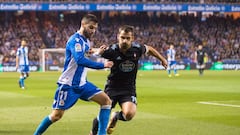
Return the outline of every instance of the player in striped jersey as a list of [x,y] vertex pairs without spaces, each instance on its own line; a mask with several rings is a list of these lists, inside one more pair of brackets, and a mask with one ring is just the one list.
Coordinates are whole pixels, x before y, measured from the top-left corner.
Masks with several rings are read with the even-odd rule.
[[167,51],[167,52],[168,68],[167,66],[168,76],[171,77],[172,77],[171,72],[172,68],[174,72],[175,77],[176,76],[179,76],[179,73],[178,75],[176,65],[177,63],[175,59],[176,52],[173,45],[171,44],[168,50]]
[[28,54],[28,50],[27,43],[25,39],[22,39],[21,42],[21,46],[17,49],[16,58],[16,68],[19,73],[20,71],[20,75],[19,84],[20,88],[24,89],[25,87],[24,81],[28,76],[29,78],[29,65]]
[[57,83],[58,87],[55,94],[52,113],[48,116],[46,116],[35,131],[34,135],[40,135],[45,132],[48,127],[53,123],[59,120],[63,115],[66,110],[71,108],[77,101],[79,99],[87,101],[91,100],[97,103],[101,106],[100,111],[98,117],[100,122],[98,135],[106,135],[106,130],[109,119],[110,112],[111,106],[111,101],[109,97],[101,90],[93,84],[86,80],[87,72],[87,68],[99,69],[108,68],[112,67],[113,62],[109,61],[102,63],[92,61],[85,56],[90,51],[90,44],[89,40],[97,29],[98,25],[97,17],[91,14],[88,14],[82,18],[80,30],[73,34],[69,39],[66,44],[66,49],[64,69]]

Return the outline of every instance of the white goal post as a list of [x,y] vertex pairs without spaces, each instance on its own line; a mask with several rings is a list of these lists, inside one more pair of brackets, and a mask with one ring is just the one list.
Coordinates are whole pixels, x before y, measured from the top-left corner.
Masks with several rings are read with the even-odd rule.
[[40,56],[40,62],[39,60],[40,67],[40,71],[44,72],[47,71],[62,71],[62,70],[64,66],[65,52],[65,48],[50,48],[48,49],[41,49],[39,50]]
[[[65,53],[65,48],[51,48],[47,49],[41,49],[39,50],[40,60],[39,62],[40,68],[39,72],[40,71],[44,72],[47,71],[62,71],[64,67]],[[106,59],[93,55],[90,55],[89,58],[95,61],[100,62],[104,62]],[[97,51],[97,48],[91,48],[95,51]]]

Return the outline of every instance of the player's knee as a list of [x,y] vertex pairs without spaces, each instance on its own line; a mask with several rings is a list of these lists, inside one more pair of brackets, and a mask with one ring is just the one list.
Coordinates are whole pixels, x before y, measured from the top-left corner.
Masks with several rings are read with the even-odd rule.
[[102,105],[111,105],[112,103],[111,99],[107,96],[104,100],[104,104]]
[[97,103],[102,106],[105,105],[111,105],[112,103],[111,99],[109,97],[106,93],[103,92],[94,96],[89,100],[91,100]]
[[107,96],[103,96],[100,101],[99,103],[101,106],[106,105],[111,105],[112,103],[111,99]]
[[128,121],[132,120],[135,115],[135,112],[130,111],[130,112],[125,113],[125,120]]
[[63,115],[61,114],[55,114],[51,115],[51,121],[54,122],[55,122],[61,119]]
[[23,76],[24,79],[28,78],[29,76],[28,72],[27,74],[26,72]]
[[125,117],[126,121],[129,121],[133,119],[134,115],[135,114],[129,113],[128,114],[127,113]]

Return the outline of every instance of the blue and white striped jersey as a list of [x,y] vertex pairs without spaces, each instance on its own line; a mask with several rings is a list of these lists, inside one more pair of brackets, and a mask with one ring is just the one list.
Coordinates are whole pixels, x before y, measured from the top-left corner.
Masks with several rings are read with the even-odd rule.
[[18,62],[20,63],[18,64],[24,66],[29,65],[28,54],[28,47],[25,46],[25,47],[22,46],[18,48],[16,54],[18,56],[19,60]]
[[58,83],[62,84],[66,84],[70,86],[81,86],[85,84],[87,80],[86,78],[87,74],[87,68],[99,69],[103,69],[104,68],[104,64],[102,63],[95,62],[85,57],[85,54],[89,51],[90,47],[90,43],[89,40],[84,37],[77,32],[76,33],[72,35],[69,39],[66,44],[66,51],[65,58],[64,69],[60,77],[59,78]]
[[175,57],[176,51],[173,49],[168,49],[167,52],[168,59],[166,60],[171,61],[175,61]]

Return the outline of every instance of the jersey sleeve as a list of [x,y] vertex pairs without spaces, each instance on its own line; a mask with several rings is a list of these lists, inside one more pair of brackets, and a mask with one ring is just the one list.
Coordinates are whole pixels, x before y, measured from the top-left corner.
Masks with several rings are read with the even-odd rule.
[[20,54],[20,49],[17,49],[16,56],[19,56]]
[[114,52],[115,47],[116,49],[116,45],[110,45],[112,46],[108,47],[109,48],[105,50],[101,56],[106,59],[109,59],[110,60],[114,58],[115,53]]
[[170,54],[170,50],[168,49],[166,52],[167,56],[168,55]]
[[142,45],[135,42],[133,42],[132,45],[133,47],[138,49],[140,54],[140,56],[144,55],[148,55],[147,54],[149,50],[148,51],[148,46],[145,44]]
[[28,55],[29,50],[27,46],[26,48],[26,52]]
[[142,54],[147,54],[149,50],[148,51],[147,45],[144,44],[142,47]]
[[79,40],[78,42],[75,40],[73,40],[68,43],[69,44],[69,48],[71,52],[73,57],[77,64],[85,67],[96,69],[102,69],[104,68],[104,64],[103,63],[99,63],[91,60],[85,57],[85,49],[84,44],[82,40]]

